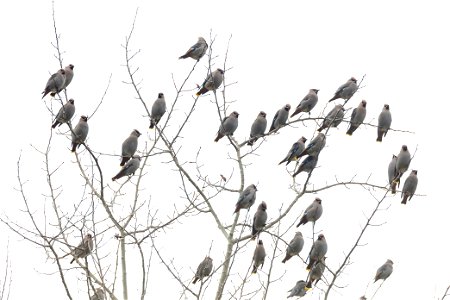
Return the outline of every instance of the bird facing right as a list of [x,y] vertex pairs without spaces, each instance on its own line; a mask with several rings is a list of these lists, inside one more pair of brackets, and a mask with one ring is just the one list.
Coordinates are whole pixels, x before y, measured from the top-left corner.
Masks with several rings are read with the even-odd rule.
[[184,59],[189,57],[193,59],[198,61],[203,57],[206,52],[208,48],[208,45],[203,37],[199,37],[197,43],[190,47],[185,54],[179,57],[179,59]]
[[52,128],[56,128],[57,126],[61,126],[61,124],[69,122],[73,116],[75,112],[74,100],[72,99],[71,99],[65,103],[60,109],[57,114],[53,123]]
[[358,107],[354,108],[352,112],[350,123],[349,127],[346,134],[351,136],[356,129],[362,124],[365,118],[366,114],[366,108],[367,102],[364,100],[362,100]]
[[224,72],[222,69],[218,68],[210,74],[207,77],[203,83],[202,86],[196,94],[196,96],[199,96],[206,93],[211,90],[214,91],[219,88],[223,81],[224,76]]
[[376,141],[378,142],[382,142],[382,139],[384,135],[385,137],[387,133],[390,128],[392,121],[392,119],[389,105],[385,104],[379,116],[378,121],[377,133],[377,137]]
[[337,99],[341,98],[346,100],[350,99],[357,90],[358,88],[357,84],[357,80],[353,77],[351,77],[348,81],[340,86],[335,93],[335,95],[328,101],[330,102]]
[[250,209],[250,208],[254,203],[256,199],[256,193],[257,189],[255,185],[254,184],[250,184],[247,188],[242,191],[239,196],[234,213],[236,213],[240,211],[240,209]]
[[418,183],[417,170],[412,170],[410,174],[406,179],[403,185],[402,194],[401,193],[402,199],[402,204],[406,204],[407,200],[411,200],[416,190]]
[[92,251],[94,247],[92,236],[90,233],[83,237],[83,238],[79,245],[71,252],[73,258],[70,263],[71,265],[76,259],[80,258],[84,258],[89,255]]
[[238,121],[239,113],[235,111],[233,111],[229,116],[224,118],[221,124],[217,133],[217,136],[214,141],[217,142],[223,137],[226,136],[232,136],[238,126]]
[[322,201],[320,198],[315,198],[315,199],[306,209],[302,217],[296,227],[300,227],[298,226],[308,223],[306,222],[311,222],[315,223],[321,216],[323,212]]
[[164,114],[165,114],[166,110],[166,104],[164,96],[164,94],[159,92],[158,97],[155,101],[152,106],[150,120],[150,127],[148,128],[152,129],[157,125]]
[[85,142],[86,139],[89,131],[89,126],[87,122],[88,117],[84,116],[81,116],[79,121],[78,123],[73,130],[71,134],[72,138],[72,147],[71,152],[75,152],[77,147],[79,148],[80,145]]
[[195,275],[192,283],[194,284],[199,280],[201,281],[203,278],[208,276],[211,274],[213,267],[212,257],[206,256],[203,261],[199,264]]
[[138,130],[134,129],[130,134],[128,138],[122,143],[122,155],[121,153],[122,159],[120,165],[120,166],[124,166],[127,161],[131,159],[135,153],[137,149],[138,143],[138,139],[141,134]]
[[318,101],[318,89],[310,89],[307,95],[304,97],[291,115],[291,118],[301,112],[306,112],[310,113],[311,111],[316,105]]
[[323,234],[319,234],[318,238],[314,243],[310,251],[309,256],[309,262],[307,266],[307,270],[309,271],[313,267],[315,263],[324,258],[326,254],[328,249],[326,240]]
[[374,282],[381,279],[381,280],[385,280],[392,274],[393,270],[393,264],[392,260],[388,259],[382,266],[377,269],[376,274],[374,280]]

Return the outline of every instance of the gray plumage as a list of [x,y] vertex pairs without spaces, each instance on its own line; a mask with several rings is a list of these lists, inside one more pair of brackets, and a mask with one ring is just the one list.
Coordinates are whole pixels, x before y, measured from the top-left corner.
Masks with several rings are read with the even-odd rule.
[[247,144],[251,146],[257,141],[259,137],[263,136],[267,126],[266,112],[261,111],[253,123],[251,127],[250,138]]
[[199,60],[203,57],[206,52],[208,48],[208,45],[203,37],[199,37],[197,43],[190,47],[185,54],[179,57],[179,59],[184,59],[189,57],[193,59],[198,61]]
[[406,170],[408,170],[410,164],[411,158],[411,156],[406,145],[403,145],[398,155],[397,156],[395,181],[399,183],[401,177]]
[[150,127],[148,128],[152,129],[156,126],[166,111],[166,104],[164,96],[164,94],[159,92],[158,97],[155,101],[152,106],[150,120]]
[[211,274],[213,267],[213,259],[208,256],[206,256],[204,260],[199,264],[195,275],[192,283],[194,284],[199,280],[201,281],[203,278],[208,276]]
[[196,94],[196,96],[199,96],[208,92],[208,91],[215,90],[220,87],[221,83],[222,85],[224,74],[223,76],[224,72],[222,69],[218,68],[210,74],[207,77],[203,83],[202,86]]
[[317,94],[319,90],[317,89],[310,89],[307,95],[304,97],[291,115],[291,117],[295,116],[301,112],[306,112],[310,113],[311,111],[316,105],[318,101],[318,96]]
[[323,121],[321,127],[317,130],[320,132],[328,127],[337,127],[342,121],[344,117],[344,109],[342,105],[338,104],[328,113]]
[[351,115],[350,124],[346,134],[351,136],[356,129],[363,123],[366,116],[366,106],[367,102],[364,100],[362,100],[358,107],[354,108]]
[[136,155],[132,157],[132,159],[127,162],[122,168],[112,179],[112,181],[114,181],[125,176],[129,176],[134,175],[135,171],[136,172],[140,165],[140,160],[141,160],[140,156]]
[[71,99],[63,105],[58,112],[53,123],[52,128],[57,128],[55,127],[62,125],[60,124],[66,123],[71,120],[75,112],[74,100],[72,99]]
[[72,134],[71,132],[72,138],[72,147],[71,152],[75,152],[76,148],[80,146],[83,142],[84,143],[87,137],[89,130],[89,126],[87,122],[87,117],[85,116],[81,116],[79,121],[78,123],[73,130]]
[[411,200],[416,190],[418,183],[417,170],[412,170],[410,174],[406,179],[403,186],[402,191],[401,198],[402,196],[402,204],[406,204],[407,200]]
[[306,172],[309,174],[311,173],[316,166],[318,161],[318,156],[314,156],[310,155],[305,159],[303,160],[297,170],[297,171],[294,172],[293,177],[294,177],[300,173],[302,172]]
[[315,223],[321,216],[323,212],[322,201],[320,198],[315,198],[315,199],[306,209],[302,217],[296,227],[300,227],[298,226],[308,223],[306,222],[311,222]]
[[294,297],[302,297],[306,295],[306,291],[305,286],[306,288],[306,283],[304,280],[300,280],[299,282],[298,280],[296,284],[291,290],[287,291],[291,293],[287,296],[287,298]]
[[382,111],[379,116],[378,121],[377,133],[377,137],[376,141],[378,142],[382,142],[382,139],[384,135],[385,137],[387,133],[390,128],[392,121],[392,119],[389,105],[385,104],[383,107]]
[[321,151],[325,146],[326,142],[326,136],[322,133],[318,133],[317,135],[299,155],[299,159],[303,156],[305,155],[318,156]]
[[294,161],[298,160],[298,159],[305,148],[305,143],[307,140],[306,138],[302,136],[299,140],[292,145],[287,155],[286,156],[279,164],[286,162],[286,166],[287,165],[292,161]]
[[105,294],[103,290],[104,289],[98,288],[97,288],[94,294],[90,298],[90,300],[105,300]]
[[397,156],[395,155],[393,155],[388,167],[388,182],[389,182],[392,194],[395,194],[396,192],[397,182],[395,181],[394,180],[397,172],[396,171]]
[[278,110],[274,117],[269,131],[271,132],[275,130],[278,130],[280,127],[285,125],[287,120],[289,116],[289,111],[291,108],[290,104],[287,104]]
[[74,74],[73,68],[74,70],[74,65],[72,64],[70,64],[64,68],[65,74],[65,80],[64,84],[63,89],[67,88],[67,87],[71,82],[73,78]]
[[375,276],[374,281],[375,282],[380,279],[385,280],[392,274],[393,270],[393,262],[389,259],[379,268],[378,268]]
[[252,239],[255,239],[258,234],[264,229],[268,216],[266,210],[267,210],[267,206],[265,202],[263,200],[259,206],[258,206],[257,210],[254,215],[253,219],[252,230]]
[[217,133],[217,136],[214,141],[218,142],[222,137],[231,135],[232,136],[238,126],[238,121],[239,113],[235,111],[233,111],[229,116],[224,118],[221,124]]
[[62,90],[63,90],[65,82],[65,69],[61,69],[56,72],[56,73],[51,75],[47,82],[44,91],[41,93],[43,94],[42,99],[50,92],[52,97],[53,96],[57,93],[58,93]]
[[326,257],[323,257],[323,258],[317,261],[314,265],[310,271],[309,276],[308,283],[306,284],[306,288],[308,289],[312,288],[312,285],[315,280],[315,286],[321,278],[325,270],[326,265],[325,264]]
[[263,267],[266,254],[264,246],[262,240],[259,240],[254,252],[253,259],[253,268],[252,273],[257,273],[257,269],[261,266],[261,268]]
[[324,258],[328,250],[327,243],[323,234],[320,234],[317,239],[314,243],[312,247],[308,257],[309,261],[307,268],[308,272],[313,267],[316,262]]
[[82,241],[80,243],[76,248],[72,250],[71,254],[73,257],[72,261],[69,263],[72,264],[76,259],[80,258],[84,258],[89,255],[92,251],[94,247],[92,236],[91,234],[87,234],[87,235],[83,237]]
[[122,154],[121,152],[122,159],[120,165],[120,166],[124,166],[127,161],[131,159],[135,153],[137,149],[138,143],[138,139],[141,134],[138,130],[134,129],[129,136],[122,144]]
[[357,80],[353,77],[351,77],[348,81],[339,87],[335,93],[335,95],[328,101],[330,102],[337,99],[341,98],[346,100],[350,99],[357,90],[358,88],[357,84]]
[[234,213],[236,213],[241,209],[250,209],[251,206],[255,203],[256,197],[256,193],[257,189],[255,185],[254,184],[250,184],[246,189],[244,189],[242,193],[240,193],[239,199],[238,199]]
[[290,242],[287,247],[286,251],[286,255],[284,259],[283,258],[282,263],[284,263],[290,259],[290,258],[299,254],[303,248],[304,244],[304,240],[301,232],[296,232],[294,237]]

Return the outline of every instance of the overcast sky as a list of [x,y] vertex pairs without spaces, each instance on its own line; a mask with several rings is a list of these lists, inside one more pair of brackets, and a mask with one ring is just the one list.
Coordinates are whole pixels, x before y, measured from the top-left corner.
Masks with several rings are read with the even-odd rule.
[[[122,142],[134,127],[145,133],[140,141],[140,151],[148,138],[148,120],[131,87],[123,83],[127,78],[123,45],[128,34],[137,8],[139,8],[131,48],[142,50],[135,60],[142,82],[142,94],[148,106],[163,92],[169,105],[175,96],[172,78],[179,84],[192,67],[194,60],[177,60],[201,35],[209,42],[211,32],[214,39],[215,68],[223,66],[228,41],[231,35],[227,64],[226,81],[237,83],[227,87],[227,99],[233,102],[228,109],[240,112],[236,139],[241,142],[248,137],[251,125],[260,110],[266,111],[269,124],[275,112],[289,102],[294,109],[310,88],[320,89],[319,102],[311,116],[331,109],[335,105],[327,102],[338,87],[352,76],[359,80],[365,75],[363,86],[347,104],[347,110],[356,107],[363,98],[367,101],[367,122],[375,124],[384,104],[390,105],[393,120],[392,128],[411,132],[390,131],[382,143],[376,143],[376,128],[362,125],[352,137],[346,136],[346,123],[331,131],[310,182],[316,187],[352,179],[383,185],[387,184],[387,167],[393,154],[397,154],[404,143],[413,152],[418,149],[409,168],[418,170],[419,183],[416,196],[405,206],[400,204],[400,195],[391,196],[375,218],[377,227],[371,227],[363,239],[365,246],[357,249],[339,283],[342,288],[334,290],[331,299],[355,299],[364,294],[378,267],[388,259],[394,260],[394,272],[377,294],[376,299],[439,299],[450,282],[450,244],[447,238],[449,204],[445,190],[448,163],[446,130],[447,123],[449,70],[448,11],[444,1],[289,1],[282,4],[268,1],[229,1],[217,3],[209,1],[55,1],[56,19],[65,64],[75,64],[75,76],[67,92],[76,102],[76,121],[82,114],[91,115],[102,97],[111,74],[111,85],[97,115],[90,122],[89,144],[96,152],[118,155]],[[44,150],[48,142],[52,118],[40,95],[50,74],[60,68],[55,56],[51,1],[2,1],[0,5],[0,27],[3,33],[0,59],[3,109],[1,121],[3,170],[1,189],[0,213],[28,227],[29,221],[21,212],[23,203],[17,189],[17,159],[22,155],[22,175],[27,184],[28,197],[43,227],[46,221],[39,211],[47,193],[43,159],[35,149]],[[316,196],[323,198],[324,214],[315,227],[326,235],[329,247],[327,263],[334,271],[357,237],[380,192],[370,193],[359,187],[340,187],[315,195],[306,195],[293,207],[292,217],[281,225],[285,230]],[[274,219],[282,205],[286,205],[296,196],[290,188],[292,180],[285,167],[277,165],[298,138],[304,136],[310,140],[315,134],[315,123],[297,124],[265,139],[257,154],[246,161],[246,185],[254,183],[258,185],[257,203],[267,201],[269,219]],[[25,241],[0,224],[3,242],[0,248],[0,271],[4,268],[7,239],[13,274],[10,299],[63,299],[64,293],[53,262],[47,260],[42,249]],[[228,141],[213,142],[219,122],[212,95],[202,97],[183,139],[181,156],[184,161],[193,161],[199,148],[204,174],[212,178],[237,172],[237,167],[227,156],[233,153]],[[185,272],[187,281],[212,244],[211,255],[219,266],[225,250],[223,238],[209,215],[177,225],[159,240],[166,255]],[[178,175],[157,156],[150,163],[143,186],[162,212],[180,197]],[[73,156],[68,149],[70,141],[60,133],[52,139],[53,167],[63,163],[58,179],[66,192],[66,205],[72,206],[74,201],[69,192],[81,193],[83,183]],[[274,274],[284,278],[271,286],[269,299],[282,299],[298,280],[306,278],[307,273],[298,260],[282,265],[281,256],[276,259]],[[181,291],[168,273],[161,269],[151,276],[148,299],[177,299]],[[206,76],[207,61],[204,57],[197,66],[181,99],[187,102]],[[215,204],[225,223],[230,224],[237,195],[229,194]],[[118,171],[118,158],[105,155],[101,157],[105,173],[111,176]],[[78,286],[82,299],[86,288],[77,270],[71,270],[74,292]],[[305,260],[311,245],[311,228],[309,224],[301,228],[306,241],[302,256]],[[255,244],[249,243],[241,255],[244,271],[250,263]],[[304,299],[324,299],[318,288],[308,294]],[[207,293],[214,294],[220,274],[216,273]],[[269,236],[263,234],[270,257],[273,244]],[[296,230],[291,227],[285,238],[289,241]],[[238,177],[233,177],[230,185],[238,189]],[[301,184],[307,176],[303,173],[296,177]],[[103,238],[105,245],[115,240],[109,236]]]

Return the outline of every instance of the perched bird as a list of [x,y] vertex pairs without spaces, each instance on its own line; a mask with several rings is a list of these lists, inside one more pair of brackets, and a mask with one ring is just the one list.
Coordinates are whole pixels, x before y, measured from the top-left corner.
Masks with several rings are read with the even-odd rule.
[[296,227],[300,227],[299,226],[307,223],[308,222],[312,222],[314,223],[321,217],[323,210],[322,204],[321,206],[322,200],[319,198],[315,198],[315,199],[306,209],[302,217]]
[[[65,82],[63,88],[64,89],[70,84],[72,80],[74,75],[74,70],[73,72],[74,66],[73,64],[70,64],[64,68],[65,74]],[[53,94],[52,96],[54,96]]]
[[237,129],[238,125],[238,121],[239,113],[235,111],[233,111],[229,116],[224,118],[221,124],[217,133],[217,136],[214,141],[218,142],[222,137],[231,135],[231,137],[236,129]]
[[313,267],[315,263],[324,258],[326,253],[327,253],[327,243],[323,234],[319,234],[318,238],[314,243],[311,249],[308,257],[309,261],[307,268],[308,272]]
[[384,134],[385,137],[387,133],[390,128],[392,121],[392,119],[389,106],[388,104],[385,104],[379,116],[378,121],[377,133],[377,137],[376,141],[378,142],[382,142],[382,138]]
[[138,130],[134,129],[129,136],[122,144],[122,155],[121,153],[122,159],[120,165],[120,166],[124,166],[127,161],[134,155],[137,149],[138,143],[138,139],[141,134]]
[[72,134],[72,147],[71,152],[75,152],[76,148],[80,146],[83,142],[84,143],[87,137],[89,130],[89,126],[87,122],[87,117],[85,116],[81,116],[79,121],[78,123],[73,130],[71,136]]
[[309,174],[311,173],[316,166],[318,161],[318,156],[313,156],[311,155],[301,162],[301,163],[297,170],[297,171],[294,172],[293,177],[294,177],[300,173],[302,172],[306,172]]
[[195,275],[192,283],[194,284],[199,280],[201,281],[203,278],[208,276],[211,274],[213,267],[213,259],[208,256],[206,256],[203,261],[199,264]]
[[93,296],[90,297],[90,300],[105,300],[105,294],[102,288],[97,288]]
[[299,254],[303,248],[304,244],[304,240],[301,232],[296,232],[294,237],[290,242],[286,250],[286,255],[284,259],[283,258],[282,263],[284,263],[290,259],[290,258]]
[[417,171],[418,170],[412,170],[410,174],[406,179],[403,186],[402,191],[402,204],[406,204],[408,198],[408,196],[410,201],[415,192],[418,184]]
[[57,128],[55,127],[62,125],[60,124],[66,123],[71,120],[75,112],[74,100],[72,99],[71,99],[65,103],[60,109],[57,114],[53,123],[52,128]]
[[317,283],[321,278],[324,272],[326,265],[325,266],[325,261],[326,257],[323,257],[323,258],[317,261],[314,265],[311,270],[310,270],[308,283],[306,284],[306,288],[308,289],[312,288],[312,285],[315,280],[315,286]]
[[223,77],[224,72],[222,69],[218,68],[210,74],[207,77],[203,83],[202,86],[196,94],[196,96],[199,96],[208,92],[208,91],[215,90],[220,87],[223,81]]
[[252,273],[257,273],[257,270],[259,266],[263,267],[266,254],[262,240],[259,240],[254,252],[253,259],[253,268]]
[[286,104],[285,106],[278,110],[274,117],[269,131],[271,132],[275,130],[278,130],[281,126],[285,125],[287,120],[289,116],[289,111],[291,108],[290,104]]
[[378,268],[375,276],[374,281],[375,282],[380,279],[385,280],[390,276],[393,271],[393,264],[392,260],[388,259],[380,268]]
[[155,101],[152,106],[150,120],[150,127],[148,128],[152,129],[156,126],[166,111],[166,104],[164,96],[164,94],[159,92],[158,97]]
[[257,189],[255,185],[254,184],[250,184],[247,188],[243,190],[243,191],[240,195],[238,200],[236,204],[236,207],[234,213],[238,213],[240,209],[248,209],[255,203],[256,197],[256,193]]
[[89,255],[92,251],[94,247],[92,236],[91,234],[87,234],[87,235],[83,237],[82,241],[80,243],[76,248],[72,250],[71,254],[73,257],[72,261],[69,263],[72,264],[76,259],[80,258],[84,258]]
[[64,69],[60,69],[55,73],[51,75],[47,82],[44,91],[41,93],[43,94],[42,99],[49,93],[51,93],[51,97],[63,90],[64,88],[66,78],[65,77],[65,71]]
[[252,227],[252,239],[255,239],[258,234],[264,229],[268,217],[266,212],[267,206],[266,204],[263,200],[259,206],[258,206],[257,210],[254,215]]
[[141,160],[140,156],[136,155],[135,154],[132,159],[127,162],[122,168],[112,179],[112,181],[114,181],[125,176],[129,176],[134,175],[135,171],[136,172],[140,165],[140,160]]
[[401,177],[406,170],[408,170],[411,159],[411,156],[406,145],[403,145],[398,155],[397,154],[396,170],[395,181],[399,183]]
[[361,296],[359,300],[366,300],[368,299],[364,296]]
[[356,129],[362,124],[365,118],[366,114],[366,104],[367,104],[365,100],[362,100],[358,107],[354,108],[351,115],[350,124],[346,134],[351,136]]
[[295,161],[298,160],[299,157],[301,152],[305,149],[305,143],[307,139],[306,138],[302,136],[299,140],[292,145],[291,148],[286,156],[279,164],[279,165],[285,162],[287,166],[291,161]]
[[348,81],[339,87],[335,93],[335,95],[328,101],[330,102],[337,99],[341,98],[346,100],[350,99],[357,90],[358,88],[357,84],[357,80],[353,77],[351,77]]
[[193,59],[198,61],[203,57],[206,52],[208,48],[208,45],[203,37],[199,37],[197,43],[190,47],[185,54],[179,57],[179,59],[184,59],[189,57]]
[[287,292],[291,292],[290,293],[287,298],[294,297],[302,297],[306,295],[306,291],[305,286],[306,288],[306,282],[303,280],[299,280],[301,281],[297,281],[296,285],[290,290]]
[[326,142],[326,136],[322,133],[318,133],[316,137],[313,139],[311,141],[308,145],[300,154],[298,158],[300,159],[301,157],[305,155],[318,156],[321,151],[325,146]]
[[318,101],[318,96],[317,94],[319,90],[317,89],[310,89],[308,94],[304,97],[291,115],[291,118],[301,112],[306,112],[310,113],[311,111],[316,105]]
[[396,171],[397,156],[393,154],[391,162],[389,163],[388,170],[388,180],[391,187],[391,191],[393,195],[394,194],[396,193],[397,182],[394,180],[397,172]]
[[263,136],[267,126],[266,112],[261,111],[253,123],[251,127],[250,138],[247,144],[251,146],[256,142],[259,137]]
[[342,105],[338,104],[329,112],[323,121],[321,126],[318,130],[318,132],[321,132],[322,130],[327,128],[331,126],[332,127],[337,127],[342,121],[344,117],[344,109]]

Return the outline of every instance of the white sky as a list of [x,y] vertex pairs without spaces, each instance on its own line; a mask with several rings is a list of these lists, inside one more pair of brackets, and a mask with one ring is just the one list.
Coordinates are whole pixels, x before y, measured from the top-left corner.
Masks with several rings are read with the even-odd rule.
[[[101,109],[90,122],[88,144],[97,152],[119,155],[121,143],[135,127],[145,134],[140,139],[140,151],[148,137],[148,122],[132,88],[122,83],[127,78],[123,45],[138,6],[139,11],[131,47],[142,50],[135,62],[143,79],[142,93],[149,107],[159,92],[164,92],[169,105],[175,96],[171,75],[179,84],[195,61],[178,59],[201,35],[209,42],[210,29],[215,37],[214,51],[218,67],[222,66],[228,40],[232,34],[227,65],[233,68],[226,73],[227,82],[238,82],[227,88],[227,99],[234,102],[229,108],[240,113],[236,139],[241,142],[248,137],[251,125],[260,110],[267,112],[269,126],[275,112],[289,102],[294,109],[310,88],[319,88],[319,102],[312,115],[327,112],[334,104],[325,107],[337,87],[352,76],[360,80],[365,73],[364,86],[345,107],[355,108],[363,98],[367,101],[367,122],[375,123],[384,104],[390,104],[393,119],[392,127],[416,133],[389,132],[381,144],[375,142],[376,128],[361,126],[351,138],[345,135],[346,123],[331,131],[310,182],[319,187],[356,176],[355,180],[384,185],[387,180],[387,167],[393,154],[397,154],[404,143],[412,151],[419,149],[409,169],[418,169],[418,193],[427,196],[414,198],[406,206],[400,205],[400,194],[388,199],[389,208],[378,213],[375,221],[383,226],[370,228],[363,239],[366,246],[358,248],[338,285],[345,288],[334,290],[331,299],[359,299],[379,266],[389,258],[394,261],[394,272],[377,294],[376,299],[438,299],[450,283],[450,247],[446,232],[450,225],[444,173],[449,167],[447,155],[435,150],[448,148],[442,133],[447,127],[447,88],[449,77],[448,11],[444,1],[320,1],[275,3],[266,1],[230,1],[214,3],[206,1],[129,1],[56,1],[56,18],[65,65],[75,64],[75,76],[67,91],[76,104],[75,123],[82,114],[90,115],[98,103],[112,74],[111,85]],[[0,212],[26,226],[30,223],[20,211],[23,203],[17,190],[17,159],[22,152],[22,174],[28,198],[44,228],[42,210],[48,189],[46,185],[43,158],[33,148],[46,149],[52,119],[40,95],[50,74],[59,68],[52,45],[54,36],[50,1],[2,1],[0,5],[0,26],[3,30],[0,57],[3,106],[1,155],[5,172],[1,186]],[[324,214],[315,226],[325,234],[329,247],[327,263],[334,271],[355,240],[367,214],[375,203],[371,195],[360,188],[339,187],[316,195],[307,195],[295,205],[290,219],[282,222],[284,231],[316,196],[323,198]],[[314,124],[304,123],[307,127],[298,124],[266,139],[256,156],[250,156],[247,161],[245,186],[254,182],[258,187],[256,204],[250,211],[251,217],[261,200],[267,201],[269,219],[275,218],[282,204],[286,205],[296,196],[289,188],[292,181],[285,168],[277,165],[295,141],[303,135],[310,140],[314,134]],[[47,261],[42,249],[24,241],[0,224],[4,242],[0,247],[0,271],[4,266],[6,243],[9,239],[13,276],[10,299],[63,299],[64,293],[53,262]],[[189,281],[212,243],[211,255],[217,267],[225,251],[223,238],[208,214],[187,219],[156,237],[164,253],[185,273],[183,279]],[[238,168],[226,156],[233,151],[227,141],[213,142],[219,123],[210,95],[202,98],[183,140],[182,160],[193,161],[200,146],[204,174],[216,180],[220,174],[228,176]],[[162,219],[180,197],[178,175],[157,156],[151,159],[142,187],[144,195],[152,195],[151,210],[160,209]],[[65,188],[60,207],[70,208],[80,200],[83,182],[68,146],[71,142],[58,133],[52,140],[52,167],[64,163],[55,180]],[[285,253],[278,252],[273,277],[285,276],[270,286],[269,300],[284,298],[297,280],[306,278],[305,266],[296,257],[284,265],[280,263]],[[153,263],[156,269],[150,278],[148,299],[177,299],[181,290],[155,257]],[[214,204],[226,224],[230,224],[237,195],[223,194]],[[81,280],[80,270],[68,270],[72,292],[80,290],[79,298],[86,298],[86,285]],[[203,57],[185,88],[193,89],[205,78],[207,61]],[[110,179],[118,170],[118,157],[100,156],[106,177]],[[235,272],[244,272],[250,263],[255,244],[249,243],[243,251]],[[309,224],[300,228],[307,241],[301,255],[305,260],[311,245],[311,228]],[[204,298],[211,299],[221,274],[216,272]],[[323,299],[323,294],[316,288],[303,299]],[[267,253],[272,256],[272,239],[263,233]],[[104,247],[115,247],[113,236],[104,236]],[[181,100],[191,104],[193,91],[184,94]],[[130,287],[130,300],[139,292],[137,284]],[[230,188],[238,188],[238,177],[231,179]],[[284,238],[289,241],[296,230],[292,227]],[[132,277],[136,267],[130,262],[128,271]],[[307,176],[303,173],[296,178],[301,184]]]

